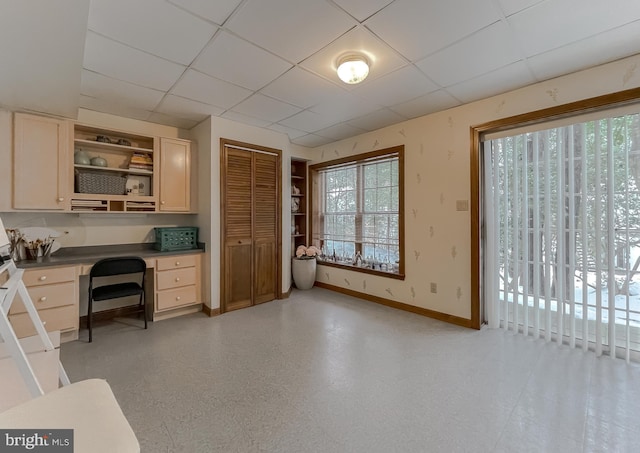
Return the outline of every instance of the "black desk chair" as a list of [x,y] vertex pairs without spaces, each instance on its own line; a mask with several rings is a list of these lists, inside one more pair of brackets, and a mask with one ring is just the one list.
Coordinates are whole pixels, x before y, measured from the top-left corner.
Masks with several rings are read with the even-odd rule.
[[[93,301],[101,301],[137,295],[140,297],[138,307],[143,314],[144,320],[144,328],[147,329],[147,320],[144,288],[144,284],[146,269],[146,263],[142,258],[136,257],[116,257],[103,259],[95,263],[90,271],[87,325],[89,332],[89,342],[92,342],[92,325]],[[94,287],[94,278],[114,276],[124,274],[132,274],[132,281],[121,283],[110,284]]]

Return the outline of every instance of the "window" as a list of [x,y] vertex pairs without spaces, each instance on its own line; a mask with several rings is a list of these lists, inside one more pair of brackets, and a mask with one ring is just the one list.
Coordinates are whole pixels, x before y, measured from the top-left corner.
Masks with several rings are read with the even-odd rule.
[[404,228],[403,161],[404,145],[349,157],[310,166],[310,172],[313,186],[311,203],[312,219],[312,242],[323,251],[319,259],[323,264],[348,268],[354,270],[397,278],[404,278]]

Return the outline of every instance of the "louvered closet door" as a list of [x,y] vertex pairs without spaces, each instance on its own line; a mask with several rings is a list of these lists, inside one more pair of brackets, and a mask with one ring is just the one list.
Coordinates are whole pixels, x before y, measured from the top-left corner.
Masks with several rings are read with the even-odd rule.
[[278,209],[277,160],[277,156],[255,152],[254,159],[254,198],[255,202],[254,217],[254,259],[255,281],[255,304],[273,300],[277,297],[276,292],[277,250],[277,215]]
[[253,208],[252,193],[252,153],[247,151],[232,149],[227,148],[226,153],[226,181],[224,205],[225,263],[224,275],[225,281],[225,309],[228,311],[251,306],[253,298],[252,290],[253,286],[252,253],[252,212]]
[[224,218],[224,248],[223,291],[223,311],[229,311],[276,299],[279,295],[278,291],[280,256],[279,234],[280,214],[279,156],[268,152],[239,149],[233,146],[224,146],[223,206]]

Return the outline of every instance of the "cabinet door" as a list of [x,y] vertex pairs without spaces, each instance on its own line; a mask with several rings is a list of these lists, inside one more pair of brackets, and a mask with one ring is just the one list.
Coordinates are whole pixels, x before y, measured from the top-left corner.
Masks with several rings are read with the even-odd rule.
[[13,203],[15,209],[29,209],[60,210],[65,209],[68,203],[67,197],[68,169],[67,161],[68,133],[68,125],[67,121],[32,115],[16,113],[14,119],[14,146]]
[[190,210],[190,142],[182,140],[165,138],[161,138],[160,145],[160,211],[175,211],[182,212]]

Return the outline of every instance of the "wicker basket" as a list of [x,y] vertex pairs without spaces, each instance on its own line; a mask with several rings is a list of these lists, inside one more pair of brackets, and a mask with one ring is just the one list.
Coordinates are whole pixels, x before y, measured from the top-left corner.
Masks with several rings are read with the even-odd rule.
[[76,174],[76,193],[106,194],[111,195],[124,195],[126,192],[126,176],[108,174],[91,172],[78,171]]
[[196,249],[197,247],[197,243],[198,227],[155,227],[155,240],[154,249],[161,251],[170,251]]

